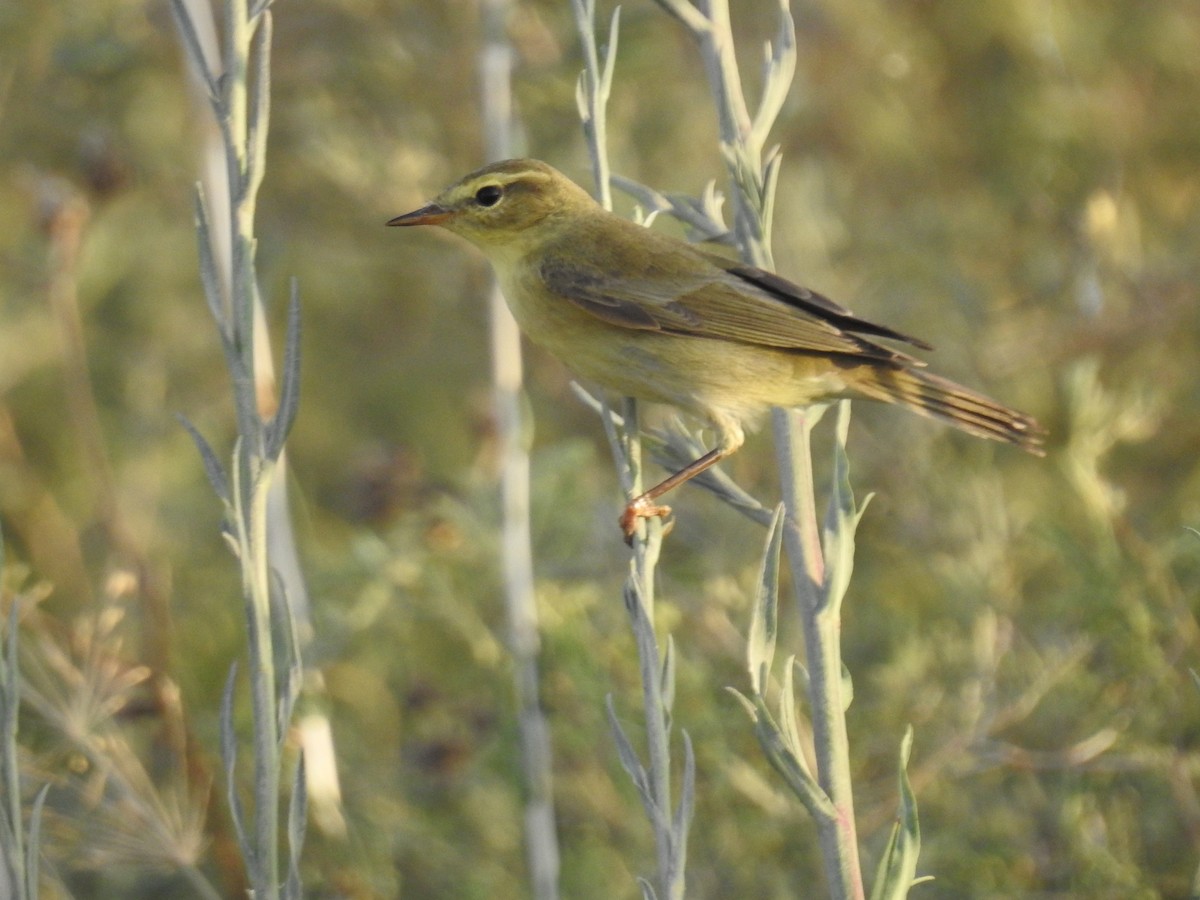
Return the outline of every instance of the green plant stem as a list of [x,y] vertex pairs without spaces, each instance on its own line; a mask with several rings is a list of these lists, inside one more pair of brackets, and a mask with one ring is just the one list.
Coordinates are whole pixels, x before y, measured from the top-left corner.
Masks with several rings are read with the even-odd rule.
[[[672,856],[675,851],[671,829],[672,792],[670,774],[670,739],[669,710],[663,695],[663,668],[654,627],[655,601],[655,575],[661,551],[662,539],[662,522],[656,518],[646,522],[645,532],[635,539],[629,577],[631,591],[627,590],[626,599],[633,626],[642,676],[643,704],[652,805],[651,816],[655,837],[660,889],[663,897],[683,897],[683,872],[673,873]],[[640,426],[636,401],[630,398],[625,401],[624,416],[628,458],[634,476],[630,496],[636,496],[642,492]]]
[[258,890],[268,890],[267,896],[276,896],[280,879],[278,846],[281,746],[279,731],[267,546],[267,500],[272,464],[262,459],[262,468],[257,474],[256,483],[250,486],[250,531],[246,548],[251,553],[247,597],[251,610],[250,635],[253,662],[251,668],[253,717],[254,721],[254,770],[256,851],[255,864],[259,871]]
[[834,820],[817,819],[819,838],[828,878],[836,898],[864,897],[855,821],[843,692],[839,613],[826,600],[824,559],[819,538],[811,464],[810,429],[802,414],[777,410],[773,421],[786,515],[783,536],[795,586],[804,634],[817,780],[835,808]]
[[[799,414],[777,409],[772,414],[787,517],[784,538],[799,600],[809,672],[809,697],[812,710],[818,781],[837,811],[833,819],[816,818],[824,861],[834,897],[856,900],[864,896],[854,815],[842,683],[839,612],[826,595],[825,566],[818,534],[808,427],[792,427]],[[769,244],[770,219],[774,174],[779,158],[771,154],[764,165],[762,142],[779,107],[778,99],[792,78],[787,49],[794,46],[793,27],[785,0],[780,0],[781,33],[780,64],[774,78],[769,70],[760,107],[751,117],[743,95],[735,54],[727,0],[699,0],[698,7],[685,0],[658,0],[659,4],[689,28],[700,49],[716,105],[721,145],[734,189],[734,232],[742,258],[758,267],[773,268]]]
[[[686,844],[694,797],[694,761],[689,740],[684,732],[684,769],[678,808],[672,805],[670,738],[674,680],[673,652],[669,637],[662,654],[654,628],[655,578],[663,534],[663,523],[658,517],[640,521],[632,542],[633,551],[623,596],[638,650],[649,772],[642,766],[614,714],[610,719],[625,767],[638,790],[655,837],[658,891],[642,880],[644,896],[682,900],[685,888]],[[591,159],[598,201],[607,209],[613,208],[606,142],[606,105],[611,89],[619,29],[619,7],[613,14],[602,59],[596,37],[594,0],[571,0],[585,60],[577,90],[578,109]],[[623,398],[623,424],[604,406],[605,425],[628,499],[643,492],[642,448],[637,400]]]

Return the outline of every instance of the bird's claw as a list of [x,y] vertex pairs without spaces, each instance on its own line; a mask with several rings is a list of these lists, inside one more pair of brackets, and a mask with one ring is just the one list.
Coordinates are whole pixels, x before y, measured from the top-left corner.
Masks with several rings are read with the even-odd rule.
[[624,534],[626,544],[631,546],[636,533],[639,519],[656,517],[665,519],[663,537],[669,532],[674,524],[669,506],[657,504],[650,500],[643,497],[639,497],[630,502],[626,507],[620,518],[620,526]]

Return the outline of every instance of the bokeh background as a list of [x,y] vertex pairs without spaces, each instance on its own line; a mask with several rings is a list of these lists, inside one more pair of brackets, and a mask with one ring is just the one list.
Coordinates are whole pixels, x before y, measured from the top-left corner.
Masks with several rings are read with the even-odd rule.
[[[1200,527],[1200,6],[1189,0],[1091,2],[809,0],[797,3],[798,77],[775,135],[784,152],[773,249],[781,273],[935,345],[936,369],[1038,416],[1052,434],[1044,461],[970,439],[898,411],[857,404],[849,444],[856,490],[872,493],[844,615],[844,653],[856,687],[848,718],[868,873],[895,815],[895,751],[907,723],[916,734],[910,771],[921,809],[923,897],[1185,897],[1200,857],[1200,691],[1196,686]],[[191,896],[179,863],[192,863],[230,897],[240,888],[216,761],[218,698],[231,661],[245,652],[237,571],[219,536],[220,510],[176,413],[185,413],[224,455],[234,434],[228,379],[198,281],[192,207],[204,113],[189,90],[167,4],[135,0],[0,5],[0,506],[7,556],[5,587],[27,597],[22,660],[37,698],[22,723],[31,783],[51,780],[46,865],[62,896]],[[317,625],[309,655],[339,756],[344,823],[314,823],[304,861],[312,897],[526,897],[520,779],[498,571],[495,447],[487,370],[486,265],[450,237],[382,227],[481,162],[478,7],[467,0],[285,0],[276,8],[272,132],[258,219],[262,287],[278,330],[291,276],[303,299],[303,399],[290,446],[292,492]],[[639,897],[635,876],[653,869],[652,838],[603,720],[607,693],[636,734],[641,692],[620,596],[626,551],[614,526],[619,493],[601,428],[558,363],[533,351],[527,358],[545,703],[552,730],[564,897]],[[823,890],[813,828],[762,759],[747,720],[724,686],[744,686],[743,645],[762,531],[693,487],[680,493],[661,572],[660,630],[674,634],[679,664],[675,721],[696,744],[699,795],[690,846],[690,894],[705,898],[814,896]],[[694,193],[724,175],[704,75],[689,38],[649,0],[625,4],[609,124],[613,170],[663,190]],[[573,94],[581,57],[567,0],[516,3],[510,23],[525,151],[590,184]],[[734,6],[747,92],[754,97],[759,53],[776,28],[772,2]],[[737,480],[770,504],[776,493],[769,439],[760,435],[728,467]],[[104,711],[83,725],[105,735],[113,767],[79,749],[76,708]],[[782,640],[800,647],[789,615]]]

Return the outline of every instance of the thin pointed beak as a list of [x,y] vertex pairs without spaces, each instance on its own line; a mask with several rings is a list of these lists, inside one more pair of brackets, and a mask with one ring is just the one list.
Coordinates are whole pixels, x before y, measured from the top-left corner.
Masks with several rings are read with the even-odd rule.
[[392,219],[385,224],[389,226],[437,225],[443,223],[452,215],[452,211],[445,208],[435,203],[430,203],[425,206]]

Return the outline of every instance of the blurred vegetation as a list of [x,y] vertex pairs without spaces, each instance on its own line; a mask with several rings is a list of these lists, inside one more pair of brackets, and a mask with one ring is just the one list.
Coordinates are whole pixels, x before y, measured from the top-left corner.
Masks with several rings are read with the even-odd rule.
[[[1036,415],[1053,435],[1045,461],[974,441],[891,409],[858,406],[849,446],[857,490],[877,494],[861,525],[856,576],[844,610],[844,656],[856,682],[850,724],[868,872],[895,814],[895,747],[908,722],[916,729],[910,773],[922,810],[924,897],[1186,897],[1200,853],[1200,699],[1187,670],[1199,666],[1200,518],[1200,128],[1200,7],[1190,0],[964,4],[945,0],[796,3],[800,70],[778,134],[785,152],[774,248],[781,272],[937,345],[936,369]],[[234,434],[227,378],[198,281],[191,207],[200,124],[165,3],[51,1],[0,6],[0,507],[8,551],[7,590],[23,594],[26,672],[34,689],[22,728],[32,793],[50,779],[43,836],[50,873],[77,897],[189,896],[181,871],[194,864],[231,897],[239,889],[217,777],[217,705],[229,662],[243,651],[237,576],[217,533],[220,511],[175,412],[185,412],[220,450]],[[304,864],[312,897],[519,897],[525,894],[516,747],[499,596],[482,261],[450,238],[381,227],[481,161],[476,79],[479,15],[471,2],[288,2],[276,15],[272,131],[258,222],[263,288],[280,328],[290,275],[300,280],[305,327],[302,407],[289,449],[318,632],[309,659],[325,676],[345,798],[347,836],[311,829]],[[615,526],[618,493],[600,428],[558,364],[534,351],[527,362],[534,419],[534,533],[545,643],[544,698],[553,731],[564,897],[634,897],[654,850],[603,720],[604,696],[634,697],[638,671],[619,596],[626,552]],[[775,781],[726,685],[745,686],[741,652],[762,532],[695,489],[683,491],[663,564],[660,614],[679,651],[675,716],[694,738],[699,775],[688,884],[694,897],[791,897],[820,884],[812,826]],[[687,38],[649,2],[626,4],[608,126],[614,171],[662,189],[695,193],[721,172],[705,83]],[[528,151],[589,182],[573,101],[580,58],[566,2],[520,3],[511,26]],[[729,465],[737,479],[772,503],[769,442],[760,437]],[[736,4],[746,72],[772,26],[771,4]]]

